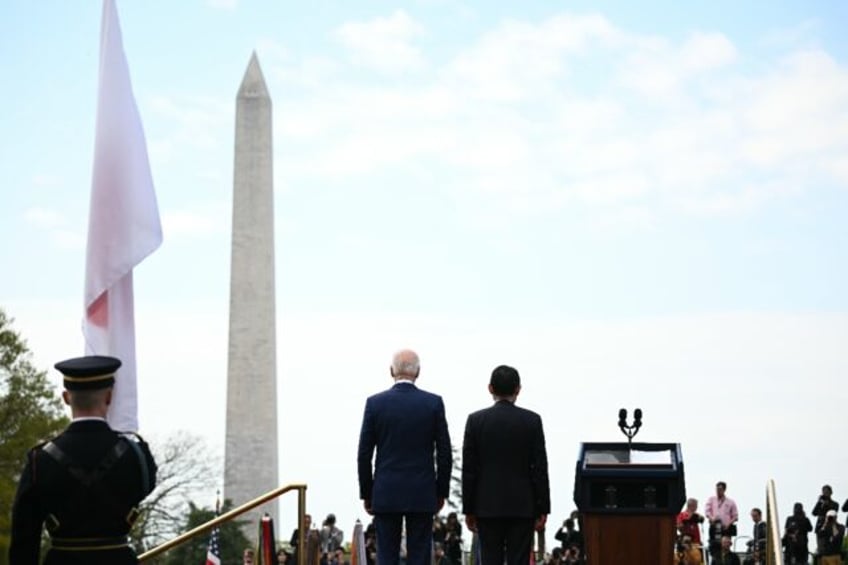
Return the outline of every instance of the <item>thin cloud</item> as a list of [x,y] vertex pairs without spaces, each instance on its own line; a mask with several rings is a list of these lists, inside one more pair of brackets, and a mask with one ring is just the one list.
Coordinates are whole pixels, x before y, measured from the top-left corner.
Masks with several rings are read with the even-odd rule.
[[55,228],[64,224],[64,219],[58,211],[52,209],[37,207],[33,207],[26,210],[24,214],[24,218],[29,224],[39,228],[45,228],[50,229]]
[[398,72],[422,67],[426,63],[421,50],[411,42],[423,34],[423,27],[402,10],[397,10],[389,17],[380,17],[367,21],[352,21],[342,24],[336,31],[334,35],[348,51],[349,56],[353,64],[385,72]]
[[[283,141],[297,152],[290,172],[308,178],[370,175],[388,168],[423,162],[448,170],[463,190],[454,197],[471,205],[485,192],[489,207],[514,211],[515,195],[520,194],[521,210],[554,213],[569,202],[579,202],[601,216],[620,206],[699,215],[752,213],[775,198],[817,190],[819,186],[845,182],[845,169],[840,160],[848,149],[848,69],[824,50],[800,50],[763,60],[754,73],[738,64],[749,55],[719,31],[693,31],[679,40],[623,30],[601,15],[564,14],[538,21],[508,20],[457,48],[439,65],[417,71],[415,85],[376,83],[349,71],[360,63],[336,60],[326,66],[320,84],[302,85],[284,101],[290,117],[279,129]],[[408,43],[421,32],[403,11],[392,16],[341,26],[350,49],[370,31]],[[512,182],[508,179],[542,179],[538,182]]]
[[54,209],[39,207],[33,207],[25,210],[24,217],[25,222],[45,234],[53,245],[60,249],[67,250],[79,250],[85,247],[85,235],[69,227],[67,219],[62,213]]

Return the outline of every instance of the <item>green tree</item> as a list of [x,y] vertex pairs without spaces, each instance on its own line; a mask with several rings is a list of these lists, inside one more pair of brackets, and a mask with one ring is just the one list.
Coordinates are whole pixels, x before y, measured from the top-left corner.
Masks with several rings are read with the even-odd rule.
[[452,445],[452,469],[450,481],[450,495],[447,502],[448,507],[453,510],[458,512],[461,510],[462,492],[462,471],[460,453],[456,445]]
[[27,343],[12,327],[13,319],[9,318],[4,310],[0,308],[0,564],[6,563],[11,527],[11,509],[18,481],[25,462],[25,455],[29,448],[58,434],[69,422],[57,392],[49,383],[46,371],[40,371],[33,366]]
[[[252,545],[245,536],[241,528],[245,521],[237,520],[230,520],[219,527],[219,543],[222,563],[241,563],[243,549]],[[162,563],[169,565],[201,565],[205,563],[210,534],[205,534],[196,537],[168,552]],[[182,534],[214,518],[216,511],[206,508],[199,508],[193,503],[189,502],[187,511],[184,517],[184,525],[181,529]],[[232,501],[226,500],[220,512],[226,512],[232,509]]]

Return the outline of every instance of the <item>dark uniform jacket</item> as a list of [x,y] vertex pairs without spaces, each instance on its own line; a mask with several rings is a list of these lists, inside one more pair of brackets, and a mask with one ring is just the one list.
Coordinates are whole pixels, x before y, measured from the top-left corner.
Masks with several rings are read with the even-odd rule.
[[103,419],[82,419],[75,421],[61,434],[52,440],[31,450],[19,483],[12,514],[11,565],[35,565],[39,563],[42,526],[46,525],[51,538],[51,546],[46,556],[45,565],[103,564],[118,565],[138,563],[135,554],[127,543],[127,534],[135,517],[134,509],[152,490],[155,484],[156,466],[146,443],[136,436],[126,436],[113,431]]
[[466,424],[463,448],[462,485],[463,513],[484,517],[521,518],[537,518],[550,512],[550,498],[548,468],[544,435],[541,417],[536,413],[516,406],[511,402],[502,400],[492,406],[469,415]]

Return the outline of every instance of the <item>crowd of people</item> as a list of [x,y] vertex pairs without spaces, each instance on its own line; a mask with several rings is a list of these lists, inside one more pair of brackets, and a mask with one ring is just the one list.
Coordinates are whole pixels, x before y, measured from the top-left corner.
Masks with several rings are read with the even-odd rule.
[[[727,484],[721,481],[716,484],[716,494],[708,498],[701,514],[698,499],[689,498],[684,509],[676,517],[677,537],[674,552],[676,565],[765,565],[767,528],[763,512],[758,506],[749,510],[753,526],[749,536],[738,532],[739,511],[735,501],[726,494]],[[801,503],[796,501],[791,515],[785,519],[781,541],[785,564],[790,565],[809,564],[815,555],[819,565],[842,565],[845,526],[838,521],[839,504],[834,500],[831,487],[826,484],[811,511],[812,521]],[[433,565],[461,565],[468,562],[464,555],[474,555],[476,548],[471,536],[463,537],[463,528],[456,512],[451,512],[445,516],[435,515],[432,529]],[[557,545],[535,561],[547,565],[576,565],[586,563],[585,547],[579,511],[574,510],[553,535]],[[335,526],[335,516],[330,514],[319,529],[313,530],[319,555],[318,565],[350,565],[343,548],[343,532]],[[377,565],[376,532],[373,522],[364,531],[366,565]],[[279,563],[296,563],[296,551],[291,555],[281,556]],[[742,554],[734,550],[735,541],[745,542]],[[291,548],[297,548],[297,529],[291,538]],[[400,561],[405,562],[405,543],[401,542]],[[840,509],[848,513],[848,499]],[[307,516],[307,526],[312,522]]]
[[[464,434],[461,502],[468,541],[456,512],[440,516],[449,492],[452,466],[452,449],[442,397],[416,388],[420,360],[412,350],[395,353],[390,369],[394,387],[367,398],[358,447],[359,490],[365,511],[374,517],[359,539],[357,565],[462,565],[467,551],[475,564],[527,565],[534,554],[533,538],[543,534],[550,509],[550,493],[544,432],[540,415],[515,405],[522,386],[517,369],[501,364],[492,371],[488,386],[494,404],[468,415]],[[67,430],[52,440],[29,450],[14,501],[9,555],[12,565],[40,562],[42,535],[45,524],[52,537],[45,563],[71,563],[130,565],[139,562],[127,536],[143,499],[155,487],[157,467],[146,443],[138,436],[114,432],[106,420],[116,373],[122,362],[113,357],[90,356],[57,362],[73,419]],[[767,529],[761,508],[749,510],[754,525],[742,560],[734,550],[739,511],[722,480],[699,514],[697,499],[690,498],[676,520],[678,538],[673,551],[678,565],[763,565],[766,557]],[[812,553],[818,565],[843,565],[845,526],[838,521],[840,507],[827,484],[811,510],[814,525],[798,501],[785,523],[782,536],[783,554],[788,565],[807,564]],[[344,534],[330,513],[318,529],[307,515],[303,537],[295,530],[288,547],[277,552],[277,563],[296,563],[302,550],[309,565],[349,565]],[[580,513],[570,514],[553,536],[561,544],[534,561],[554,565],[584,564],[586,550]],[[254,564],[253,549],[246,549],[242,558],[245,565]],[[274,553],[271,544],[261,562]],[[809,535],[814,534],[815,550],[810,547]],[[840,509],[848,513],[848,499]]]
[[[767,526],[760,508],[751,508],[750,515],[754,526],[747,542],[745,554],[742,558],[732,550],[734,538],[738,535],[737,526],[739,514],[735,501],[726,495],[727,484],[721,481],[716,484],[716,494],[708,499],[702,516],[698,511],[698,501],[691,497],[687,502],[686,507],[677,517],[678,538],[676,547],[677,563],[681,565],[701,565],[707,558],[710,563],[725,565],[763,565],[766,561]],[[845,526],[838,521],[839,504],[832,498],[832,488],[825,484],[812,510],[815,524],[808,518],[802,502],[795,502],[791,515],[786,518],[781,539],[784,562],[788,565],[808,564],[812,556],[816,556],[818,565],[843,565]],[[811,548],[809,536],[814,533],[815,546]],[[848,512],[848,499],[842,506],[843,511]],[[706,528],[706,539],[702,539],[702,528]]]

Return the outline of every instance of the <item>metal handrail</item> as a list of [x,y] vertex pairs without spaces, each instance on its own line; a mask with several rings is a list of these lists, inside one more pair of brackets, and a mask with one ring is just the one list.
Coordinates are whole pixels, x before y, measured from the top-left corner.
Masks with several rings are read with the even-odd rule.
[[[298,548],[303,548],[305,539],[304,526],[306,484],[290,484],[273,490],[239,506],[180,535],[156,547],[141,554],[138,558],[140,562],[153,558],[182,544],[197,536],[207,532],[219,525],[235,518],[254,508],[287,492],[294,490],[298,490]],[[305,565],[306,552],[298,550],[298,565]]]
[[739,553],[739,552],[736,547],[737,543],[742,540],[750,540],[754,539],[750,536],[744,535],[737,535],[733,540],[733,550],[735,553]]
[[766,561],[767,565],[783,565],[784,563],[779,526],[779,521],[776,498],[775,482],[771,479],[767,482],[766,489],[766,506],[767,536]]

